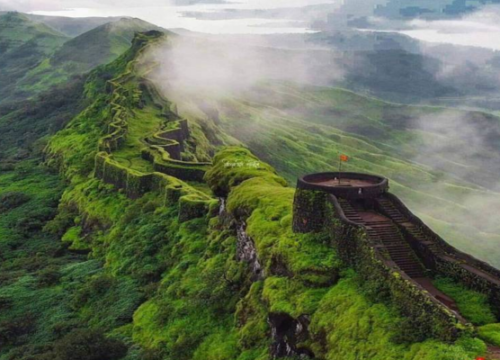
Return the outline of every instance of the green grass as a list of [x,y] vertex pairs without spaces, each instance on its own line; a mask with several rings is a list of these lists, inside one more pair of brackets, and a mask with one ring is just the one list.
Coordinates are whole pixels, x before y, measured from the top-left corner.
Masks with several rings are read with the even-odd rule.
[[500,346],[500,324],[488,324],[478,328],[478,333],[480,338],[486,342],[493,345],[498,346]]
[[0,314],[0,359],[19,358],[53,342],[58,336],[58,332],[77,325],[79,321],[71,304],[74,291],[87,277],[101,270],[99,262],[86,260],[84,256],[66,253],[58,235],[44,231],[44,227],[57,213],[58,201],[65,186],[57,174],[51,173],[35,160],[18,163],[15,170],[0,173],[0,198],[4,199],[8,195],[11,200],[15,194],[18,201],[9,201],[10,206],[0,208],[0,297],[2,304]]
[[490,306],[486,295],[470,290],[448,278],[438,278],[432,282],[436,287],[444,293],[452,298],[456,303],[460,313],[463,317],[475,325],[484,325],[496,322],[496,318]]
[[[342,358],[347,360],[368,359],[372,360],[383,359],[427,360],[444,359],[448,360],[461,359],[472,359],[476,356],[484,355],[486,347],[480,340],[467,338],[461,339],[455,344],[446,344],[431,340],[413,344],[396,344],[392,339],[400,332],[402,319],[398,317],[393,308],[380,304],[372,304],[360,291],[360,285],[354,278],[346,277],[337,285],[331,288],[321,300],[317,310],[311,319],[310,330],[316,340],[313,344],[313,348],[317,356],[330,360]],[[321,346],[322,342],[327,346]]]
[[291,226],[294,189],[286,186],[285,180],[276,175],[275,171],[267,164],[261,162],[247,150],[242,148],[231,147],[223,150],[215,156],[213,167],[207,172],[206,179],[214,192],[229,192],[227,199],[227,210],[246,219],[247,233],[254,240],[261,261],[265,269],[269,269],[274,264],[281,264],[298,277],[305,280],[320,284],[331,280],[335,275],[338,264],[338,260],[328,243],[322,239],[314,236],[293,233]]

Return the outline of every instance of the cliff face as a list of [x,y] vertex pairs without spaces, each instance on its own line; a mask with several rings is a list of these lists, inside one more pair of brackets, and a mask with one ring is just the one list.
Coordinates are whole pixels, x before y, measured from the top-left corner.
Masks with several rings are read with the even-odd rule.
[[[166,99],[159,99],[145,83],[148,64],[141,54],[146,47],[168,40],[157,33],[138,34],[131,49],[114,62],[89,74],[85,87],[89,106],[49,141],[45,163],[58,170],[66,185],[58,206],[45,226],[45,234],[62,238],[66,246],[58,250],[68,259],[58,265],[53,280],[45,283],[42,292],[30,291],[32,273],[0,288],[0,313],[13,324],[30,307],[34,319],[24,328],[15,328],[22,336],[13,339],[6,336],[12,329],[2,322],[0,328],[1,358],[38,359],[189,359],[238,360],[282,358],[341,359],[411,359],[420,360],[471,359],[486,352],[485,343],[468,332],[452,343],[446,343],[414,331],[412,320],[403,318],[389,298],[373,282],[365,281],[339,259],[327,233],[297,234],[292,231],[292,209],[295,190],[271,167],[242,147],[215,147],[197,123],[184,123]],[[19,304],[15,315],[4,315],[9,302],[21,288],[35,300]],[[173,155],[163,147],[170,144],[147,142],[156,136],[164,140],[177,141],[180,154]],[[170,137],[160,136],[172,129],[181,130],[182,136]],[[75,351],[83,346],[92,349],[84,355]],[[204,176],[190,177],[193,169]]]

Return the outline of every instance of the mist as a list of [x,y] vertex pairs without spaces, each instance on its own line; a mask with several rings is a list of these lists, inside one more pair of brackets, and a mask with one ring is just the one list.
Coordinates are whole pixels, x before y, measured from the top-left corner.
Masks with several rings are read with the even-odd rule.
[[[257,139],[261,129],[281,116],[284,120],[276,127],[266,127],[274,131],[298,119],[308,121],[317,115],[315,111],[323,111],[332,115],[331,126],[336,128],[335,119],[341,111],[333,107],[327,108],[303,106],[301,96],[307,96],[307,92],[300,94],[297,98],[269,88],[265,85],[283,82],[297,85],[327,87],[342,85],[353,76],[352,71],[368,71],[367,67],[355,66],[348,61],[353,57],[343,57],[347,51],[335,50],[332,44],[311,43],[304,35],[252,36],[248,35],[212,36],[186,33],[181,36],[170,37],[166,43],[148,55],[158,65],[150,75],[169,99],[180,105],[181,115],[205,116],[203,109],[207,102],[222,100],[233,98],[246,106],[238,116],[249,119],[243,130],[233,128],[233,135],[248,146],[259,146]],[[420,215],[451,244],[490,262],[500,263],[500,252],[491,250],[499,245],[500,235],[500,123],[496,117],[480,112],[464,112],[451,109],[412,119],[405,127],[413,154],[405,155],[404,161],[418,164],[435,176],[433,180],[417,185],[419,194],[430,193],[433,199],[422,196],[414,201],[410,198],[406,199],[416,213]],[[456,86],[463,86],[469,72],[467,67],[473,64],[488,63],[494,54],[488,49],[481,50],[470,59],[471,48],[453,48],[453,54],[461,54],[442,64],[439,71],[431,74],[439,82],[450,84],[457,78]],[[446,59],[446,48],[439,47],[440,54],[434,54],[436,58]],[[290,157],[307,160],[301,153],[291,153]],[[421,46],[422,51],[431,54],[433,46]],[[254,120],[252,111],[258,113],[259,122]],[[409,120],[401,118],[401,123]],[[267,154],[270,159],[274,154]],[[446,229],[453,229],[449,234]]]
[[[272,37],[261,36],[226,37],[218,40],[205,37],[189,36],[180,36],[171,40],[163,47],[152,54],[154,61],[160,64],[153,75],[168,95],[183,94],[197,96],[201,94],[212,96],[231,96],[240,95],[258,85],[268,81],[280,81],[311,85],[327,85],[334,81],[341,80],[344,74],[342,70],[336,66],[335,59],[336,53],[331,50],[308,44],[302,41],[292,38],[280,37],[280,48],[274,47]],[[318,71],[320,66],[329,67],[323,71]]]
[[409,23],[411,30],[401,32],[422,41],[451,44],[455,45],[481,47],[496,50],[500,50],[500,38],[498,35],[500,31],[499,18],[500,20],[500,6],[496,5],[489,5],[473,13],[458,19],[433,21],[415,20]]
[[417,210],[426,214],[440,213],[441,217],[452,223],[459,224],[484,233],[496,234],[500,233],[500,170],[500,123],[497,119],[481,113],[468,113],[450,110],[434,115],[423,116],[414,120],[412,127],[421,137],[421,144],[417,147],[415,156],[412,161],[429,166],[436,171],[440,171],[461,181],[470,184],[468,188],[453,184],[453,179],[443,179],[434,183],[424,184],[428,191],[435,194],[443,194],[443,200],[452,201],[461,207],[463,211],[442,213],[442,209],[433,209],[431,205],[420,204]]

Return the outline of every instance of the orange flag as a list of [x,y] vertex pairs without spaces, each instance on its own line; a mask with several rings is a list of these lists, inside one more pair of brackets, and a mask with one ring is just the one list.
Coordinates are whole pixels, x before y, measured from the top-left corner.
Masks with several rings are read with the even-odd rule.
[[349,159],[350,158],[346,155],[344,154],[341,154],[340,157],[340,161],[345,162],[347,162]]

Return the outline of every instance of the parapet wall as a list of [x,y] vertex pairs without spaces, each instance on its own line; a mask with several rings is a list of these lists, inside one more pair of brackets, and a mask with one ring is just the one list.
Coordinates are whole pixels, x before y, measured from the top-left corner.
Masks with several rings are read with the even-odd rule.
[[111,99],[109,107],[109,114],[110,118],[108,128],[108,134],[99,140],[99,151],[110,153],[119,149],[126,139],[128,131],[128,121],[131,115],[130,106],[139,106],[141,92],[137,89],[127,89],[122,84],[131,80],[135,77],[134,70],[138,59],[141,53],[145,51],[148,45],[144,45],[144,35],[138,33],[133,40],[133,47],[139,47],[135,59],[127,63],[125,71],[119,76],[107,82],[107,87],[111,94]]
[[318,190],[305,189],[298,186],[295,193],[293,214],[294,212],[293,220],[293,224],[292,224],[294,232],[299,233],[303,233],[318,232],[322,231],[325,225],[325,210],[327,194],[324,191]]
[[[298,179],[297,188],[308,190],[317,190],[347,199],[363,199],[376,197],[386,192],[389,188],[389,184],[387,179],[379,176],[359,173],[352,173],[326,172],[307,175]],[[330,186],[322,184],[322,182],[335,179],[341,184],[342,178],[346,179],[366,181],[369,185],[363,185],[363,187],[335,186]]]
[[133,114],[130,108],[141,106],[142,91],[138,88],[128,88],[121,85],[136,78],[134,71],[139,54],[145,51],[152,44],[143,38],[144,34],[136,34],[133,47],[141,46],[137,54],[127,65],[126,71],[120,76],[109,81],[107,87],[111,94],[111,98],[109,115],[111,119],[108,127],[108,134],[99,140],[99,150],[95,158],[95,176],[105,182],[123,190],[126,195],[131,198],[137,198],[150,191],[157,191],[161,193],[167,203],[174,204],[179,207],[179,220],[183,221],[202,216],[207,213],[213,199],[202,193],[173,178],[202,182],[208,163],[191,163],[181,161],[182,144],[189,136],[187,121],[174,116],[168,106],[168,114],[175,117],[175,123],[169,124],[170,128],[155,134],[154,139],[158,141],[158,145],[150,145],[148,151],[143,152],[142,156],[154,162],[154,173],[143,173],[122,165],[113,159],[112,153],[120,148],[124,143],[128,134],[128,121]]
[[142,84],[144,91],[148,92],[156,106],[161,109],[163,114],[167,121],[163,129],[152,136],[143,140],[148,147],[142,150],[142,158],[153,163],[154,170],[160,172],[188,181],[195,181],[202,182],[206,172],[213,163],[207,162],[191,162],[182,160],[182,153],[185,151],[184,144],[189,138],[190,134],[187,120],[180,118],[175,109],[175,105],[173,104],[160,93],[154,85],[152,81],[144,77]]
[[[143,174],[125,167],[112,160],[112,153],[120,148],[124,143],[128,134],[128,121],[133,114],[129,108],[136,106],[140,107],[143,92],[148,92],[155,104],[159,107],[167,120],[165,128],[144,141],[146,148],[142,150],[141,156],[145,159],[152,162],[154,171],[179,178],[188,181],[202,181],[206,171],[212,163],[185,162],[181,160],[184,149],[184,142],[190,137],[187,120],[180,118],[174,111],[174,106],[158,92],[150,80],[143,79],[139,87],[132,89],[121,85],[138,77],[134,70],[141,53],[145,51],[151,44],[143,41],[142,45],[134,59],[127,64],[126,72],[116,78],[108,81],[108,88],[111,93],[110,112],[111,119],[108,128],[108,134],[99,140],[99,152],[96,157],[96,176],[104,181],[112,184],[119,188],[124,189],[128,196],[133,197],[140,196],[150,189],[149,182],[153,174]],[[135,41],[140,41],[142,34],[137,34]]]
[[178,205],[179,209],[179,220],[183,222],[194,218],[201,217],[208,213],[211,203],[215,201],[208,196],[190,187],[174,178],[160,172],[156,172],[145,174],[135,171],[119,164],[115,161],[105,152],[99,152],[96,157],[95,170],[96,176],[103,181],[116,187],[123,190],[128,197],[133,198],[137,198],[150,191],[156,191],[160,193],[163,198],[166,205]]
[[120,189],[123,189],[127,196],[131,198],[137,198],[141,196],[152,189],[152,181],[153,173],[145,174],[135,171],[127,167],[121,165],[112,159],[108,153],[104,152],[100,152],[96,155],[95,166],[95,173],[96,177],[109,184],[111,184]]

